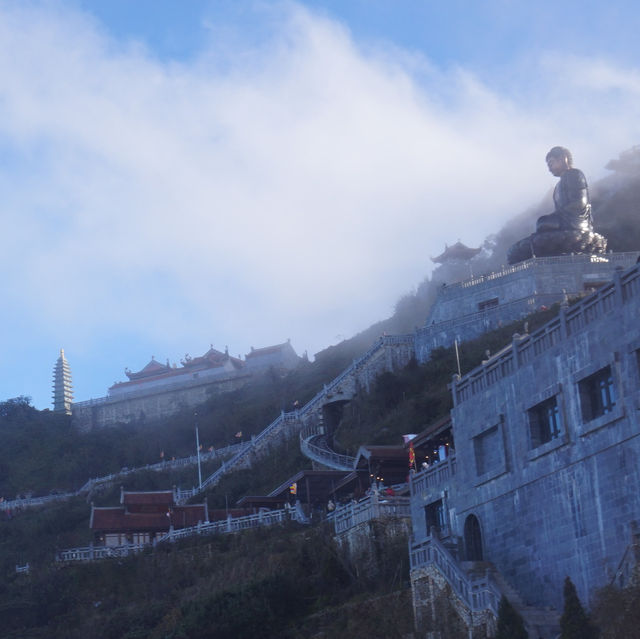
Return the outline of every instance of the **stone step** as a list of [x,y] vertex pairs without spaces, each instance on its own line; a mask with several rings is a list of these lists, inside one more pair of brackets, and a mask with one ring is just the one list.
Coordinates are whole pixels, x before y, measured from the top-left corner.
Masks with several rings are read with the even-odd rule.
[[555,610],[538,608],[525,604],[518,592],[507,582],[499,571],[494,567],[491,574],[501,591],[507,598],[516,611],[521,615],[528,629],[530,639],[553,639],[559,634],[559,623],[560,613]]

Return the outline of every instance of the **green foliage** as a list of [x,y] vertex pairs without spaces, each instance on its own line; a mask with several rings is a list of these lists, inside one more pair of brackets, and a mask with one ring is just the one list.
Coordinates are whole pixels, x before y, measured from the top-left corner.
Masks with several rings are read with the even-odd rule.
[[608,586],[599,590],[596,594],[593,607],[593,620],[600,630],[601,639],[633,638],[637,636],[640,628],[640,585],[636,582],[623,589],[612,586]]
[[0,513],[0,575],[15,573],[15,566],[27,564],[37,565],[50,563],[56,552],[61,548],[88,544],[89,538],[89,521],[90,507],[83,499],[77,498],[72,500],[61,502],[55,502],[46,507],[26,509],[21,512],[15,512],[10,514]]
[[574,585],[569,577],[567,576],[564,583],[564,607],[560,622],[561,632],[560,639],[596,639],[597,633],[588,618],[579,599]]
[[[150,638],[273,636],[290,639],[312,636],[403,636],[411,632],[411,604],[407,589],[406,540],[375,545],[373,554],[355,565],[336,548],[327,529],[299,530],[295,525],[216,538],[195,539],[124,560],[60,568],[49,563],[56,549],[87,543],[89,504],[78,499],[0,519],[0,625],[3,636],[25,639],[40,637]],[[156,462],[193,453],[195,423],[204,446],[222,447],[237,441],[235,434],[241,430],[245,438],[260,432],[282,411],[304,403],[373,344],[381,334],[410,332],[423,322],[441,284],[468,276],[467,266],[441,265],[428,279],[398,302],[394,316],[316,355],[314,363],[305,362],[285,377],[270,371],[238,391],[214,395],[195,411],[188,408],[168,419],[119,425],[86,433],[76,432],[67,416],[33,409],[27,396],[0,402],[0,494],[6,498],[32,491],[37,494],[76,489],[90,478]],[[458,368],[454,349],[435,349],[429,362],[382,375],[367,394],[360,393],[339,416],[335,439],[344,450],[354,453],[362,443],[400,443],[399,435],[420,430],[447,414],[451,400],[447,385]],[[210,508],[224,508],[245,494],[264,494],[309,463],[300,454],[297,440],[280,445],[251,469],[232,473],[207,495]],[[608,236],[611,250],[640,249],[640,230],[637,224],[638,178],[611,183],[593,200],[597,229]],[[634,636],[640,624],[637,589],[604,589],[597,598],[595,612],[604,627],[603,637]],[[531,232],[536,216],[549,211],[530,209],[485,242],[484,250],[474,262],[477,273],[499,269],[509,245]],[[487,350],[495,352],[510,342],[513,332],[523,332],[522,321],[460,346],[460,366],[463,373],[480,364]],[[151,490],[196,483],[197,470],[193,467],[164,473],[144,472],[123,479],[125,489]],[[562,638],[595,636],[570,581],[566,580]],[[439,617],[449,620],[442,637],[460,634],[448,600],[442,599]],[[511,612],[503,610],[503,636],[524,636]],[[118,503],[119,484],[94,497],[99,503]],[[529,331],[550,319],[557,309],[529,318]],[[32,567],[31,575],[16,575],[14,566],[28,561]],[[202,469],[205,476],[215,469],[212,464]]]
[[287,575],[273,575],[268,578],[233,589],[223,591],[215,595],[187,603],[182,610],[182,621],[177,633],[173,633],[168,637],[178,637],[185,636],[191,639],[212,639],[267,638],[277,635],[280,630],[291,618],[305,612],[307,605],[297,584]]
[[528,634],[525,629],[524,622],[521,616],[513,607],[507,598],[503,595],[499,603],[497,625],[497,632],[494,639],[528,639]]
[[245,469],[233,472],[223,476],[219,484],[206,492],[209,509],[222,509],[228,507],[235,507],[237,500],[246,495],[266,495],[289,477],[301,470],[309,468],[309,461],[301,452],[298,438],[294,437],[278,446],[274,446],[266,457],[256,461],[250,469]]
[[[292,525],[251,531],[240,534],[184,540],[179,544],[158,547],[155,552],[123,559],[62,567],[37,566],[29,576],[14,576],[0,585],[0,620],[4,636],[24,639],[45,636],[49,639],[85,637],[96,639],[144,638],[253,637],[304,637],[308,617],[314,626],[318,623],[316,615],[326,608],[373,600],[367,609],[372,621],[385,619],[390,611],[376,605],[375,599],[399,587],[399,582],[393,580],[394,566],[391,560],[367,581],[358,580],[349,558],[335,545],[328,530],[322,526],[312,529]],[[406,631],[410,630],[410,613],[405,621]],[[326,619],[322,623],[332,623],[336,619]],[[354,631],[350,636],[361,637]]]
[[[196,410],[187,409],[166,419],[117,425],[88,432],[78,432],[72,425],[70,417],[49,411],[39,411],[31,406],[29,397],[20,397],[0,402],[0,435],[4,443],[0,453],[0,495],[7,499],[30,493],[41,495],[53,491],[64,492],[80,488],[88,479],[117,472],[124,468],[135,468],[158,462],[162,452],[165,459],[192,455],[195,451],[195,424],[199,427],[200,440],[206,450],[210,445],[218,448],[237,443],[236,433],[242,432],[244,440],[260,432],[284,410],[292,410],[295,402],[302,405],[312,398],[323,384],[334,378],[356,357],[370,346],[370,341],[361,336],[322,352],[313,364],[303,360],[296,370],[282,376],[270,370],[242,388],[227,393],[215,394]],[[197,481],[187,478],[185,486],[193,486]],[[181,485],[173,475],[168,481]]]
[[[419,432],[435,421],[447,415],[453,405],[448,385],[458,369],[455,347],[445,348],[441,347],[433,350],[428,361],[420,365],[413,359],[403,370],[383,373],[375,380],[369,393],[362,391],[344,408],[342,417],[334,434],[334,441],[337,448],[354,455],[362,443],[383,445],[400,443],[402,434]],[[552,319],[560,308],[556,306],[546,311],[541,311],[521,321],[515,322],[459,346],[460,369],[463,374],[478,366],[486,356],[486,352],[494,353],[510,343],[515,332],[524,333],[526,321],[530,332]]]

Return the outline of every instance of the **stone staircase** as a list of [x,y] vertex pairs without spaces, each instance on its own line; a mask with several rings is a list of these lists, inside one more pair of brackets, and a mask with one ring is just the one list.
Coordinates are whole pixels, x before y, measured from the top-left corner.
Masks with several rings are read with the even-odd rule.
[[527,605],[522,599],[517,591],[509,585],[500,572],[492,565],[490,565],[490,573],[492,578],[502,593],[509,601],[514,608],[523,618],[530,639],[554,639],[560,632],[559,624],[560,614],[557,610],[537,608]]
[[418,584],[425,581],[440,582],[438,589],[442,589],[443,584],[447,583],[455,595],[453,601],[461,618],[466,620],[469,629],[480,625],[486,629],[494,627],[497,620],[500,598],[505,596],[522,617],[530,639],[556,639],[559,633],[559,615],[558,611],[532,607],[526,604],[515,589],[514,590],[492,563],[483,561],[459,562],[452,553],[452,548],[434,535],[420,542],[410,542],[411,577],[414,594],[414,612],[418,621],[422,615],[419,609],[430,608],[428,601],[421,601],[418,593],[433,592],[433,588],[424,588]]
[[251,467],[253,460],[268,452],[271,445],[293,434],[299,434],[301,450],[308,458],[327,467],[342,470],[351,470],[353,466],[353,458],[335,453],[321,437],[325,435],[322,412],[323,406],[337,402],[350,401],[359,388],[369,388],[369,384],[382,372],[396,369],[406,365],[414,354],[413,335],[384,335],[378,339],[364,355],[357,359],[332,381],[324,386],[315,396],[300,409],[288,413],[284,412],[249,442],[246,448],[224,463],[222,467],[204,480],[195,492],[201,492],[205,488],[215,486],[228,471]]

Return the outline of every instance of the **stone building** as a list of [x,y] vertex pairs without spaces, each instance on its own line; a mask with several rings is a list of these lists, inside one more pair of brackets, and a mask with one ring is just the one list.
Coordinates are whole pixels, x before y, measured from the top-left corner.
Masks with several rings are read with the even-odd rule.
[[491,274],[474,277],[448,285],[443,285],[423,327],[417,330],[415,338],[416,359],[421,362],[427,361],[433,348],[452,346],[455,340],[460,342],[476,338],[486,332],[520,319],[533,312],[570,298],[580,297],[611,280],[616,268],[627,268],[636,262],[639,252],[609,254],[605,256],[573,255],[533,258]]
[[428,618],[434,590],[448,588],[473,625],[472,618],[497,605],[500,593],[518,599],[532,636],[551,636],[549,621],[533,620],[533,607],[562,609],[562,587],[565,576],[571,577],[583,602],[589,603],[597,589],[613,581],[636,536],[636,523],[640,518],[640,435],[638,417],[640,394],[640,264],[614,273],[614,280],[570,308],[562,308],[559,316],[531,335],[515,338],[510,346],[468,374],[451,382],[454,404],[451,414],[450,450],[447,458],[415,474],[411,482],[413,535],[411,549],[414,600],[418,621]]
[[287,371],[295,368],[300,361],[300,357],[296,353],[289,340],[285,343],[272,346],[255,349],[251,346],[251,351],[245,355],[245,365],[248,370],[265,370],[271,367],[278,371]]
[[175,531],[209,521],[207,504],[176,505],[174,491],[157,491],[135,492],[121,490],[120,506],[112,507],[92,507],[89,526],[93,532],[95,543],[99,546],[117,547],[128,544],[145,544],[152,543],[171,529]]
[[211,347],[203,356],[192,357],[186,354],[180,366],[160,363],[153,356],[149,363],[139,371],[135,372],[125,369],[128,380],[111,386],[106,397],[73,403],[71,407],[74,424],[79,428],[85,430],[93,428],[170,416],[184,409],[198,406],[217,394],[229,392],[245,385],[253,377],[271,369],[281,374],[294,369],[301,360],[289,342],[251,351],[244,360],[230,356],[226,348],[224,353]]
[[60,349],[60,355],[56,362],[54,369],[53,382],[53,410],[56,412],[63,412],[71,416],[71,408],[73,399],[71,371],[63,349]]

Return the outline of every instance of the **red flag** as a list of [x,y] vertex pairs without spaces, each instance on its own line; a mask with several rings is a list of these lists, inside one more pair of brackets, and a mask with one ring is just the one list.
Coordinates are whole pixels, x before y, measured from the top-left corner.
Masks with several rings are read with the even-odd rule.
[[409,447],[409,466],[410,468],[415,467],[415,452],[414,450],[413,443],[411,440]]

